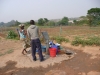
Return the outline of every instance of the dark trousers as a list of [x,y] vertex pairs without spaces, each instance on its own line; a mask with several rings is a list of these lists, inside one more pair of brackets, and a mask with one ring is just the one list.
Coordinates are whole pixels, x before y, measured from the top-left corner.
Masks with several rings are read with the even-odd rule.
[[38,52],[40,60],[43,60],[42,50],[41,47],[41,43],[39,39],[33,39],[35,40],[31,40],[31,44],[32,52],[33,59],[36,59],[36,47],[38,50]]

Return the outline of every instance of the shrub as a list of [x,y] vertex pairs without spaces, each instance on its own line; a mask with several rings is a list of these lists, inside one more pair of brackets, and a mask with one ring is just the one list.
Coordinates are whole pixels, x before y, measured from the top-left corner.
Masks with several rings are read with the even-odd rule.
[[9,31],[7,35],[7,38],[10,39],[16,39],[17,38],[17,34],[13,31]]
[[71,44],[77,46],[78,46],[78,45],[83,43],[83,40],[78,37],[76,37],[72,42]]
[[69,39],[68,39],[58,36],[54,37],[51,37],[51,39],[56,41],[57,43],[68,42],[69,42]]
[[78,37],[77,37],[73,40],[71,44],[76,46],[80,45],[84,46],[87,45],[91,46],[92,45],[100,46],[100,38],[95,36],[96,37],[90,37],[87,39],[82,39]]

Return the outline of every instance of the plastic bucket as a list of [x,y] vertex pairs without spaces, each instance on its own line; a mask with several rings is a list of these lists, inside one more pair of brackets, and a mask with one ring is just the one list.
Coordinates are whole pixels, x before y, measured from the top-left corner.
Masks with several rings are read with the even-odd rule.
[[56,48],[49,48],[50,56],[52,57],[56,57]]
[[51,48],[55,48],[56,50],[56,54],[58,51],[58,47],[56,45],[52,45]]

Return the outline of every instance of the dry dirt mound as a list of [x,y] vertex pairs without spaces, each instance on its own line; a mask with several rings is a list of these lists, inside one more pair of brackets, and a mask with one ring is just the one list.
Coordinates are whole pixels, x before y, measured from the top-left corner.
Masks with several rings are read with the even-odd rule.
[[[62,54],[55,56],[57,57],[53,58],[49,56],[44,54],[44,58],[47,59],[43,62],[40,62],[39,60],[39,56],[37,53],[36,57],[37,55],[37,60],[35,63],[32,59],[32,58],[31,54],[22,55],[21,53],[22,51],[22,43],[20,41],[16,40],[6,40],[4,39],[0,41],[0,48],[1,46],[0,51],[1,55],[0,58],[1,62],[0,63],[0,67],[6,66],[6,62],[10,60],[13,61],[17,62],[16,67],[22,68],[25,67],[40,67],[38,66],[47,67],[49,65],[54,65],[56,63],[60,63],[64,60],[66,60],[70,59],[74,57],[74,54],[69,58],[70,57],[65,54],[64,54],[60,55]],[[27,49],[27,50],[31,50],[29,49],[31,48]]]

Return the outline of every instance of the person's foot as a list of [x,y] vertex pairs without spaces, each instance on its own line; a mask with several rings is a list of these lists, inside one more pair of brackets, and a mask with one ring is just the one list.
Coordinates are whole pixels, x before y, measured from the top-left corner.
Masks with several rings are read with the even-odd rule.
[[33,59],[33,61],[36,61],[36,59]]
[[25,55],[23,51],[22,53],[24,55]]
[[44,61],[44,59],[41,59],[40,62]]
[[34,61],[38,60],[36,59],[36,58],[32,60]]

